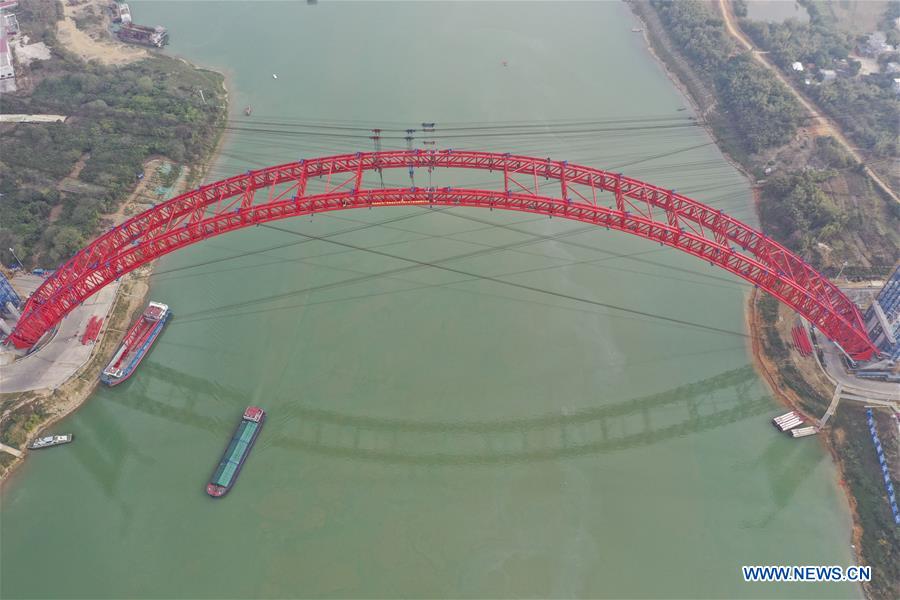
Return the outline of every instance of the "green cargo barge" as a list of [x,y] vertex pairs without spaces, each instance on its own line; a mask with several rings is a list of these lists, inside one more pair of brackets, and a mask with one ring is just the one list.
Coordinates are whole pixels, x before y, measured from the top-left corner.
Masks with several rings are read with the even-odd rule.
[[258,407],[251,406],[246,409],[240,422],[227,448],[206,489],[207,493],[213,497],[221,497],[230,490],[258,436],[264,422],[266,414],[264,410]]

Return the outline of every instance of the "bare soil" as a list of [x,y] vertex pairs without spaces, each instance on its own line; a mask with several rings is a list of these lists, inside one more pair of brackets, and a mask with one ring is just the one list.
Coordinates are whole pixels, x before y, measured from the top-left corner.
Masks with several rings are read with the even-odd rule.
[[[147,56],[147,51],[141,48],[124,44],[113,39],[108,32],[110,20],[108,9],[108,3],[103,0],[90,0],[74,7],[63,3],[65,18],[58,23],[57,36],[62,45],[86,61],[95,60],[107,65],[120,65],[135,61]],[[93,10],[100,18],[85,30],[79,29],[76,23],[76,19],[85,17],[86,12]]]

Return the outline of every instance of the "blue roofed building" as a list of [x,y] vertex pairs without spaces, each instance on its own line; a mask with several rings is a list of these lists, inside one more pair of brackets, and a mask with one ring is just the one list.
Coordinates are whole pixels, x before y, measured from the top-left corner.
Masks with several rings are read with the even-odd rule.
[[877,347],[890,359],[895,361],[900,360],[900,265],[893,272],[884,285],[865,314],[865,322],[871,338]]

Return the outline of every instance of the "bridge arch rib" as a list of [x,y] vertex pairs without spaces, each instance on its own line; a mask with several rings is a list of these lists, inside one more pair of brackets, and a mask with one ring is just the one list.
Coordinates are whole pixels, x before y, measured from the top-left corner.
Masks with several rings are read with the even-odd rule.
[[[289,217],[356,208],[420,205],[479,207],[527,212],[576,220],[637,235],[697,256],[760,287],[799,313],[856,360],[867,360],[878,352],[868,337],[859,309],[838,288],[799,257],[760,232],[720,211],[683,195],[616,173],[542,158],[473,151],[434,150],[357,153],[310,159],[256,170],[194,189],[137,215],[98,237],[55,271],[30,297],[9,341],[19,348],[31,347],[77,305],[115,279],[163,255],[199,241],[248,226]],[[362,186],[366,172],[389,170],[444,169],[487,170],[497,174],[499,190],[443,187],[369,188]],[[307,183],[313,179],[324,181],[325,193],[307,194]],[[559,195],[547,196],[539,189],[552,179],[559,184]]]

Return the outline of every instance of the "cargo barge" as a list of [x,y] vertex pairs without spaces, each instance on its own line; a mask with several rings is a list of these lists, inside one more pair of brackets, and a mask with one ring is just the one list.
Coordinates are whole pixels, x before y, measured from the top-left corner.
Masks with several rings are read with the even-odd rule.
[[236,430],[206,488],[207,493],[213,497],[220,497],[225,495],[233,485],[258,436],[266,417],[266,413],[262,408],[251,406],[246,409]]
[[127,333],[121,346],[102,373],[100,378],[103,383],[109,386],[115,386],[127,380],[133,373],[158,337],[171,315],[168,305],[156,302],[150,302],[143,314]]
[[133,43],[160,48],[168,43],[168,33],[166,28],[161,26],[151,27],[144,26],[132,23],[123,23],[119,29],[117,33],[120,40],[127,43]]

